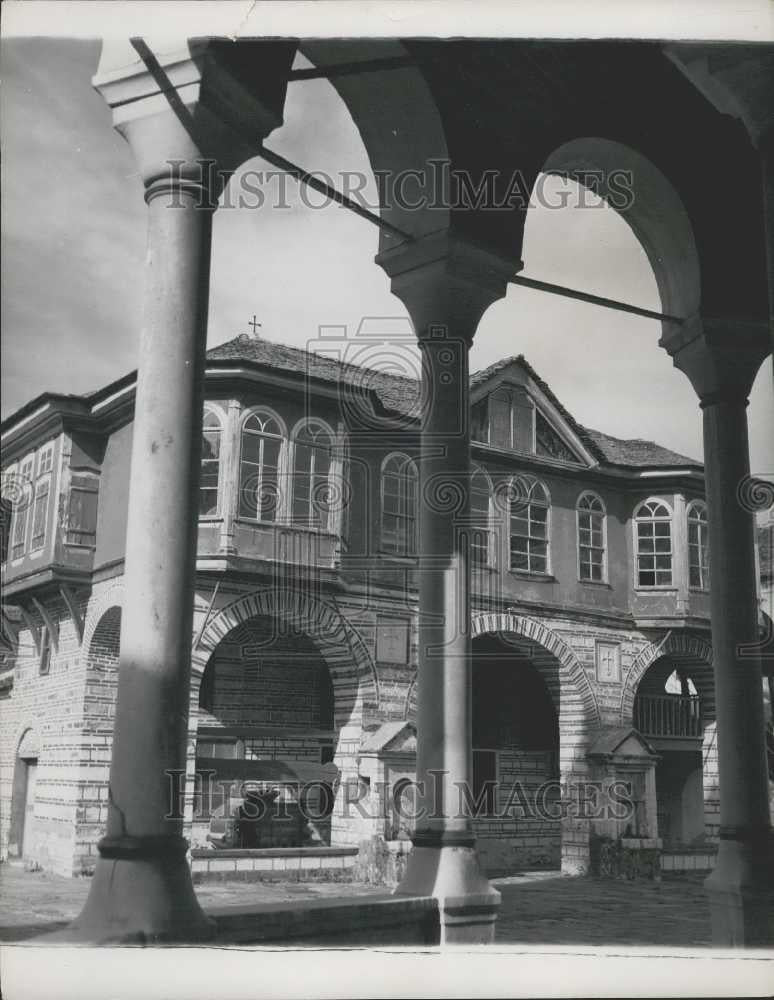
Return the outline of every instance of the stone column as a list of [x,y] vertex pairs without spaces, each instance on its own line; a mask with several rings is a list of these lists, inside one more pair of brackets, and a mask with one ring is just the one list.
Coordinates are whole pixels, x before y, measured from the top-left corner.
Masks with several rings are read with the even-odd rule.
[[[134,420],[125,563],[125,590],[106,835],[98,844],[100,854],[86,905],[64,936],[97,943],[201,940],[215,931],[194,896],[182,830],[198,513],[198,498],[212,216],[220,188],[240,158],[240,141],[201,95],[228,92],[236,99],[235,82],[201,43],[193,59],[189,47],[157,57],[141,44],[141,56],[124,52],[117,71],[101,64],[96,84],[113,109],[114,124],[129,142],[144,184],[148,218],[143,325],[141,330]],[[241,107],[252,110],[249,97],[243,94]],[[255,113],[248,124],[256,129]]]
[[480,318],[491,303],[505,295],[508,277],[516,271],[518,263],[506,261],[442,232],[383,253],[376,259],[392,279],[392,290],[407,307],[423,354],[423,369],[419,495],[419,641],[417,747],[418,812],[413,848],[399,893],[436,896],[441,904],[442,943],[492,941],[499,897],[479,868],[472,822],[462,788],[472,791],[472,687],[470,613],[470,571],[468,555],[470,453],[468,352]]
[[[769,327],[771,342],[772,354],[774,354],[774,129],[768,133],[763,141],[760,150],[764,212],[769,308]],[[772,368],[772,376],[774,379],[774,362]]]
[[717,866],[705,884],[710,900],[715,945],[736,947],[774,944],[774,847],[769,812],[760,660],[748,652],[758,637],[758,625],[754,546],[754,514],[744,503],[743,486],[750,474],[746,411],[747,398],[757,372],[770,347],[765,325],[705,321],[702,330],[699,320],[663,337],[661,342],[696,389],[703,413],[705,474],[709,522],[710,590],[720,795],[720,843]]

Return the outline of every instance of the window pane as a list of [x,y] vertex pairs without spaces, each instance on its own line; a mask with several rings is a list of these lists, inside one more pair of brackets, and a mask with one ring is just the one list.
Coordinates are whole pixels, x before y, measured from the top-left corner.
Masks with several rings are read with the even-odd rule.
[[217,490],[203,488],[200,490],[199,511],[199,515],[211,515],[217,513]]
[[515,535],[528,536],[529,532],[527,519],[520,516],[511,516],[511,533]]
[[218,459],[220,451],[220,433],[216,431],[205,431],[202,438],[202,459]]
[[517,549],[511,548],[511,569],[521,569],[525,570],[528,569],[528,560],[526,552]]
[[41,548],[45,541],[49,486],[48,479],[46,481],[37,485],[34,505],[31,542],[31,548]]

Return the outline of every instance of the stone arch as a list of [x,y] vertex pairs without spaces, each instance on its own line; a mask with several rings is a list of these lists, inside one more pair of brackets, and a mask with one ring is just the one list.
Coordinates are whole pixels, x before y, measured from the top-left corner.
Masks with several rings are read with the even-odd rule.
[[21,757],[35,757],[39,754],[40,742],[35,723],[26,721],[17,727],[14,743],[14,758]]
[[[712,647],[708,642],[699,636],[669,631],[662,640],[648,644],[633,661],[625,677],[621,697],[621,716],[622,724],[631,725],[635,697],[638,685],[648,669],[658,659],[669,656],[676,664],[711,666],[713,655]],[[714,690],[708,691],[714,711]]]
[[[701,300],[699,256],[692,225],[687,211],[674,186],[652,161],[630,146],[605,138],[592,136],[575,138],[557,147],[544,162],[543,172],[569,177],[583,184],[583,175],[595,170],[600,186],[594,190],[609,203],[627,223],[642,246],[652,266],[664,313],[687,319],[697,318]],[[627,198],[620,185],[625,172],[631,177],[634,185]],[[665,334],[672,328],[665,322],[663,326]]]
[[81,648],[87,656],[92,637],[106,611],[115,606],[122,609],[124,600],[124,588],[122,583],[117,583],[110,587],[93,602],[88,611]]
[[[558,731],[558,770],[561,784],[569,787],[586,779],[589,769],[586,754],[592,732],[600,723],[600,713],[589,679],[577,656],[558,634],[540,621],[510,612],[482,612],[472,617],[472,638],[490,635],[518,641],[518,646],[526,646],[531,663],[542,680],[553,704]],[[588,866],[588,832],[587,828],[575,829],[571,821],[562,819],[557,821],[555,830],[531,831],[545,849],[545,837],[558,837],[558,842],[548,848],[551,856],[557,850],[556,862],[561,858],[562,871],[573,874],[585,871]],[[516,830],[496,835],[507,837],[520,832]]]
[[122,611],[122,606],[115,601],[115,594],[111,594],[113,601],[100,609],[99,617],[94,620],[87,640],[83,646],[85,658],[86,688],[84,703],[84,727],[87,732],[112,732],[117,695]]
[[192,690],[198,687],[205,668],[219,643],[235,628],[253,618],[268,618],[304,631],[314,640],[329,670],[337,707],[346,706],[348,710],[347,726],[360,725],[364,714],[372,714],[378,710],[379,690],[375,665],[361,636],[344,618],[336,605],[290,589],[267,589],[245,595],[220,610],[204,630],[192,656]]
[[[484,612],[472,616],[472,636],[496,633],[514,634],[538,644],[556,657],[569,683],[569,687],[563,691],[583,727],[590,728],[600,724],[600,713],[589,678],[576,655],[564,641],[552,630],[540,622],[533,619],[508,612],[498,613]],[[552,696],[556,702],[555,692],[551,691]]]
[[[635,701],[638,690],[647,695],[665,694],[664,686],[671,673],[678,668],[691,677],[700,700],[701,728],[695,744],[687,740],[678,748],[668,741],[663,749],[656,743],[661,756],[657,764],[656,785],[659,814],[659,833],[668,845],[685,837],[689,840],[702,835],[714,840],[719,830],[719,787],[714,679],[712,668],[712,646],[700,636],[668,632],[661,641],[649,643],[634,660],[624,680],[621,702],[621,720],[624,725],[637,726],[639,720],[635,719]],[[646,731],[646,739],[658,739]]]
[[[407,170],[423,171],[411,189],[411,200],[424,198],[436,206],[431,210],[417,211],[398,198],[387,196],[380,210],[381,219],[416,238],[449,227],[450,209],[437,205],[436,181],[426,164],[449,161],[449,151],[441,113],[426,76],[416,64],[384,72],[332,76],[330,82],[345,105],[362,139],[372,170],[390,179],[405,177]],[[398,39],[326,39],[306,39],[300,43],[300,52],[318,67],[346,62],[394,57],[406,59],[411,53],[406,45]],[[382,227],[379,236],[381,252],[396,245],[396,235]]]
[[32,829],[25,829],[28,766],[32,763],[36,764],[40,753],[40,740],[37,725],[27,720],[17,728],[13,744],[13,763],[10,801],[8,810],[7,847],[9,854],[17,856],[22,855],[22,840],[24,840],[26,853],[30,853],[28,841],[32,833]]
[[[194,782],[199,725],[208,716],[199,709],[199,691],[205,668],[212,663],[221,643],[243,627],[252,623],[272,626],[264,637],[268,640],[283,639],[281,631],[273,632],[274,625],[302,632],[313,644],[326,667],[333,693],[333,728],[336,733],[332,759],[339,772],[339,795],[344,795],[347,781],[357,775],[364,716],[376,713],[379,694],[375,665],[358,631],[346,621],[336,604],[295,590],[265,588],[245,595],[223,607],[204,629],[192,656],[186,787],[184,812],[186,824],[194,824]],[[334,844],[350,843],[353,833],[345,817],[335,810],[331,820],[331,837]]]

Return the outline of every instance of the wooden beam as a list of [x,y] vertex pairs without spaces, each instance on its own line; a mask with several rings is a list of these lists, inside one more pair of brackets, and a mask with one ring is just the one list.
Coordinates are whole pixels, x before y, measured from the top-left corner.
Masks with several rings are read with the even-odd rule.
[[277,153],[260,144],[256,153],[268,162],[292,176],[300,183],[305,184],[375,225],[388,231],[406,241],[413,241],[412,235],[388,222],[375,213],[370,211],[296,164]]
[[204,618],[194,640],[193,649],[196,650],[199,646],[202,637],[209,620],[209,618],[217,596],[220,584],[220,580],[217,580],[212,595],[206,610]]
[[29,630],[38,656],[40,656],[41,650],[41,631],[40,627],[36,625],[29,612],[23,605],[19,605],[20,613],[26,628]]
[[48,631],[50,644],[54,652],[58,653],[58,646],[59,634],[57,625],[41,601],[36,597],[32,595],[31,600],[43,620]]
[[591,294],[563,286],[525,277],[521,275],[516,275],[509,279],[510,283],[549,293],[632,314],[682,325],[684,321],[678,317],[604,297]]
[[18,629],[14,622],[9,617],[4,607],[1,612],[2,642],[10,651],[13,651],[13,647],[18,644]]
[[73,621],[78,638],[79,648],[82,643],[84,631],[84,617],[80,612],[75,596],[67,584],[60,584],[59,590],[63,600]]
[[288,76],[288,82],[318,79],[329,79],[342,76],[399,69],[405,68],[414,65],[414,60],[408,56],[394,56],[340,63],[314,68],[291,70]]

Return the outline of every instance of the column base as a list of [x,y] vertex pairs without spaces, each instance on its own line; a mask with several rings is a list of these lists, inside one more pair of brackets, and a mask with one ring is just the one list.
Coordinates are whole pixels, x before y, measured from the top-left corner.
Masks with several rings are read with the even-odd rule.
[[718,947],[774,947],[774,833],[767,831],[763,836],[747,839],[721,836],[716,866],[704,884],[709,899],[712,923],[713,944]]
[[394,894],[435,897],[439,902],[440,944],[491,944],[495,937],[495,924],[501,900],[500,893],[492,887],[481,871],[475,846],[415,846],[408,857],[406,874]]
[[[183,838],[131,838],[134,843],[130,850],[117,848],[107,839],[99,844],[101,855],[96,866],[88,898],[80,915],[64,930],[46,936],[45,942],[93,945],[116,945],[127,944],[146,945],[205,941],[214,938],[216,924],[206,916],[195,896]],[[178,843],[162,845],[158,842],[171,840]],[[178,849],[180,841],[184,845],[182,852]]]

